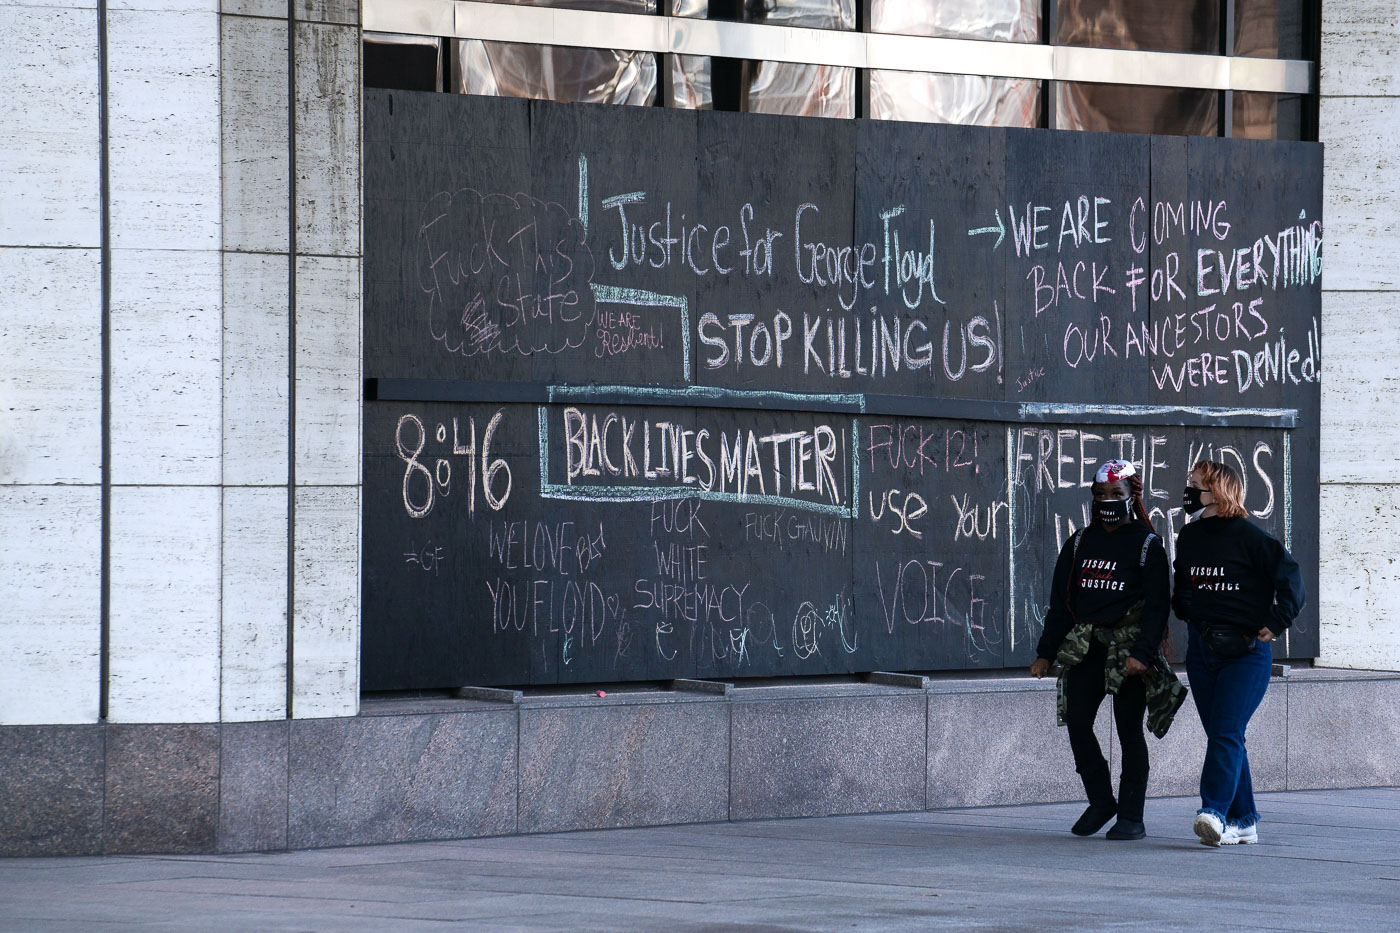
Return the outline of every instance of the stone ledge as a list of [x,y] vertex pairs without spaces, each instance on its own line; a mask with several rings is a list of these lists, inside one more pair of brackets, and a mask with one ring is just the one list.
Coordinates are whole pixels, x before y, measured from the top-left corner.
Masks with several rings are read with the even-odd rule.
[[1290,668],[1287,676],[1291,683],[1345,683],[1363,681],[1391,681],[1400,680],[1400,672],[1353,669],[1296,666]]
[[[0,855],[252,851],[599,828],[1079,799],[1080,790],[1063,731],[1054,725],[1053,680],[1035,681],[1018,673],[1010,676],[933,676],[922,689],[844,680],[742,684],[726,696],[631,685],[596,694],[584,686],[526,693],[518,705],[432,696],[367,698],[358,717],[257,723],[0,727]],[[1275,680],[1249,731],[1251,758],[1259,790],[1400,785],[1400,673],[1299,668]],[[1150,739],[1153,796],[1191,793],[1198,778],[1203,742],[1193,703],[1187,703],[1166,740]],[[1096,729],[1112,767],[1120,759],[1106,703]]]

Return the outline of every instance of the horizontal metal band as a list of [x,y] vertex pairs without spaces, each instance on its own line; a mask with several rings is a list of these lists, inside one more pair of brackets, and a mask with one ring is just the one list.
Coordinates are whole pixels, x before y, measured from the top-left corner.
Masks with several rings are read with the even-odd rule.
[[811,394],[698,386],[671,388],[623,386],[572,386],[535,383],[384,378],[367,378],[365,385],[366,401],[439,402],[486,404],[570,404],[721,408],[950,419],[1006,423],[1044,423],[1164,426],[1208,426],[1246,428],[1295,428],[1298,420],[1297,409],[1151,405],[1107,405],[1080,403],[1022,403],[982,399],[874,394]]
[[556,9],[464,0],[364,0],[363,28],[372,31],[521,43],[727,57],[901,71],[1120,84],[1306,94],[1316,89],[1315,70],[1312,62],[1127,50],[1117,50],[867,33],[664,16]]

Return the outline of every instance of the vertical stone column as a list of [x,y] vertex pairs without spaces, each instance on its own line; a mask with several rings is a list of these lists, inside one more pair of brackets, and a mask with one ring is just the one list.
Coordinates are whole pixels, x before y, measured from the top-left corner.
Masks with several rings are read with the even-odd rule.
[[288,27],[286,0],[224,0],[221,19],[224,354],[222,537],[222,719],[226,721],[276,720],[286,717],[290,435],[291,184]]
[[303,717],[352,715],[358,710],[360,372],[360,42],[358,5],[298,2],[289,12],[286,0],[223,0],[224,378],[223,599],[223,720],[267,720],[286,716],[290,675],[292,715]]
[[353,715],[358,710],[360,622],[360,459],[362,414],[361,339],[361,43],[358,0],[290,0],[294,5],[294,134],[295,324],[294,357],[295,464],[292,713],[297,718]]
[[1400,594],[1396,541],[1400,530],[1400,381],[1396,369],[1400,352],[1400,211],[1395,194],[1400,188],[1400,71],[1395,66],[1400,47],[1394,3],[1370,0],[1342,4],[1324,3],[1320,71],[1320,139],[1325,145],[1323,329],[1326,366],[1322,382],[1321,484],[1321,653],[1319,661],[1330,666],[1400,670],[1400,631],[1391,617]]
[[207,722],[219,719],[220,679],[222,416],[222,259],[221,254],[219,20],[210,0],[132,0],[108,11],[106,32],[110,267],[110,469],[108,721],[115,722]]
[[101,624],[102,332],[100,142],[98,15],[93,0],[55,0],[44,5],[0,0],[0,213],[0,501],[0,694],[0,724],[92,723],[98,719]]

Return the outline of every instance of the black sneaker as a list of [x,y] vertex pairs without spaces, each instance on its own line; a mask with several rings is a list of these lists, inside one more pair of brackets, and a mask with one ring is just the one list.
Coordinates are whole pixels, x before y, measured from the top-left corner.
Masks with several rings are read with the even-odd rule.
[[1106,839],[1117,840],[1136,840],[1144,838],[1146,834],[1143,822],[1123,819],[1119,819],[1106,835]]
[[1117,809],[1116,804],[1091,804],[1071,828],[1072,833],[1079,836],[1090,836],[1096,834],[1116,815]]

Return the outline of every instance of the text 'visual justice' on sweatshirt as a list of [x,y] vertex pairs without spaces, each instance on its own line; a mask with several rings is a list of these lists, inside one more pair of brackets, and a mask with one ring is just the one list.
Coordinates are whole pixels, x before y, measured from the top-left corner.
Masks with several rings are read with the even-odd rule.
[[1244,517],[1213,517],[1197,519],[1187,524],[1176,539],[1174,608],[1177,616],[1199,627],[1212,622],[1230,623],[1251,634],[1265,626],[1277,636],[1290,626],[1306,600],[1305,588],[1300,568],[1281,543]]
[[1106,626],[1116,625],[1136,602],[1143,601],[1142,629],[1129,654],[1144,664],[1150,664],[1162,636],[1170,608],[1168,560],[1160,538],[1154,535],[1144,554],[1143,547],[1151,531],[1145,523],[1134,520],[1109,533],[1096,521],[1083,530],[1076,557],[1074,535],[1063,545],[1055,567],[1049,608],[1036,656],[1053,660],[1072,625],[1085,622]]

